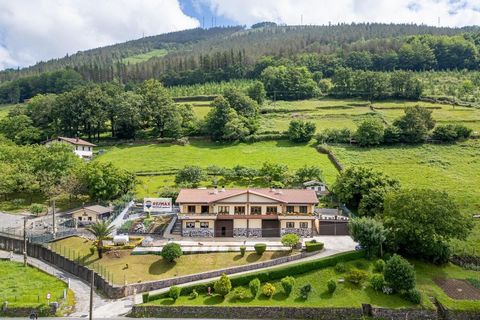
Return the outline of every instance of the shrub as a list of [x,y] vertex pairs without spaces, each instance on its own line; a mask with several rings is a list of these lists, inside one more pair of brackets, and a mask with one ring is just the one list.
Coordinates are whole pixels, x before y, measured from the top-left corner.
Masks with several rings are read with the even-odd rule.
[[349,143],[352,136],[352,131],[351,133],[350,129],[344,128],[346,129],[326,129],[319,133],[316,137],[317,142],[318,144],[329,143]]
[[288,276],[281,279],[281,284],[283,288],[286,295],[289,296],[291,293],[295,284],[295,278],[291,276]]
[[33,214],[38,216],[38,215],[44,211],[44,206],[41,204],[33,203],[29,208],[29,212]]
[[328,291],[330,294],[334,293],[337,287],[337,283],[335,279],[330,279],[327,283],[327,287]]
[[282,245],[291,248],[291,250],[299,243],[300,239],[298,235],[296,234],[290,233],[282,236],[281,241]]
[[234,289],[233,294],[233,299],[238,300],[243,300],[249,297],[249,292],[243,287],[238,287]]
[[214,291],[218,294],[222,296],[225,296],[231,291],[232,287],[232,286],[231,282],[229,278],[226,274],[222,274],[222,275],[219,280],[217,280],[214,284]]
[[386,262],[384,270],[384,276],[385,280],[392,289],[397,292],[403,291],[407,291],[415,287],[416,279],[414,267],[405,259],[400,256],[396,254]]
[[375,274],[371,277],[370,282],[371,286],[375,291],[382,292],[385,282],[384,278],[382,274]]
[[147,292],[145,293],[143,293],[142,296],[142,302],[145,303],[149,302],[149,293]]
[[273,284],[266,282],[262,287],[262,294],[269,298],[272,297],[276,290],[275,286]]
[[381,259],[379,259],[375,262],[374,267],[374,272],[381,273],[383,273],[385,266],[385,261]]
[[257,278],[253,279],[249,282],[249,288],[251,293],[254,299],[256,297],[260,289],[261,283],[259,279]]
[[357,269],[352,269],[346,276],[347,281],[357,285],[361,285],[367,278],[368,280],[368,273],[365,271]]
[[299,120],[291,120],[289,126],[288,133],[289,139],[293,142],[299,142],[297,143],[307,142],[311,140],[315,133],[316,127],[315,123],[307,121]]
[[259,255],[264,255],[262,254],[266,251],[267,245],[265,243],[258,243],[254,245],[255,252]]
[[342,273],[346,272],[347,269],[345,264],[341,262],[339,262],[335,265],[334,270],[338,273]]
[[161,256],[166,260],[169,262],[172,262],[183,254],[182,250],[179,244],[175,243],[167,243],[163,248],[161,252]]
[[319,251],[322,250],[324,248],[324,244],[320,242],[317,242],[314,240],[306,242],[305,241],[306,251],[309,252]]
[[310,284],[307,284],[300,288],[300,294],[301,298],[306,299],[304,300],[308,299],[308,297],[310,293],[312,290],[312,288]]
[[421,293],[415,288],[413,288],[407,291],[406,292],[404,296],[407,300],[415,304],[420,304],[421,302]]
[[359,269],[364,270],[368,269],[368,264],[363,261],[360,260],[355,262],[355,267]]
[[244,256],[246,251],[246,247],[243,245],[241,246],[240,247],[240,253],[242,257]]
[[195,289],[193,289],[189,296],[192,300],[197,298],[199,294],[198,293]]
[[169,290],[169,297],[173,299],[175,302],[180,296],[181,292],[181,288],[177,286],[171,286]]

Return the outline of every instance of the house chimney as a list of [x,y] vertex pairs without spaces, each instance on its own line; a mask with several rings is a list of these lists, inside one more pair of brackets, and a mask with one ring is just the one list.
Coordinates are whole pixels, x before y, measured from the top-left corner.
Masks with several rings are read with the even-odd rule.
[[213,192],[214,194],[218,194],[218,191],[217,186],[215,186]]
[[272,185],[270,191],[273,192],[275,192],[275,189]]
[[222,186],[221,192],[225,192],[226,191],[225,186]]

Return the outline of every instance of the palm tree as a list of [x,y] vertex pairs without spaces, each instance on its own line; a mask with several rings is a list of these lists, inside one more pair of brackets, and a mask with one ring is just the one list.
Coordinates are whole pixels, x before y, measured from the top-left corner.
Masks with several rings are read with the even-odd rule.
[[103,240],[105,240],[113,231],[115,226],[109,225],[109,223],[105,221],[100,221],[98,222],[92,223],[88,228],[87,226],[86,230],[93,234],[96,238],[97,244],[98,257],[101,259],[103,255]]

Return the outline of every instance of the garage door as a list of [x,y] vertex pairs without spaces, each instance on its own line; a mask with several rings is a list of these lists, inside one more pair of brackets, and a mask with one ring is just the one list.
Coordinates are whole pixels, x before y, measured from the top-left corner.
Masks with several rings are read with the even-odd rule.
[[215,223],[215,237],[233,237],[233,220],[229,219],[231,220],[216,220]]
[[262,220],[262,237],[279,237],[280,235],[280,221],[278,220]]
[[322,235],[349,235],[348,226],[348,222],[344,222],[324,221],[320,221],[320,230],[319,234]]

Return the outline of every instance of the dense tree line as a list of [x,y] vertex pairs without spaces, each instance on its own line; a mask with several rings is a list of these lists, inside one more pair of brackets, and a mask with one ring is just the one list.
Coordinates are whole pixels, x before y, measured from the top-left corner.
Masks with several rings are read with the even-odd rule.
[[[478,28],[441,28],[413,25],[361,24],[341,24],[329,26],[281,26],[267,25],[247,30],[242,27],[233,27],[189,30],[145,38],[107,47],[80,52],[74,55],[41,63],[31,67],[19,70],[7,70],[0,73],[0,82],[67,68],[75,69],[86,81],[105,82],[116,79],[122,83],[139,82],[152,78],[161,80],[166,86],[228,80],[242,78],[256,78],[267,65],[260,58],[271,55],[276,60],[287,60],[297,66],[305,66],[313,73],[318,73],[323,77],[330,77],[335,69],[342,67],[362,70],[389,71],[400,69],[418,71],[423,70],[478,69]],[[167,49],[167,55],[150,59],[140,63],[130,64],[122,62],[124,58],[136,54],[150,51],[155,49]]]
[[405,114],[394,121],[392,125],[385,126],[378,118],[371,117],[361,122],[355,132],[348,129],[328,129],[319,133],[316,138],[318,143],[350,143],[354,142],[363,147],[398,143],[415,144],[424,142],[429,139],[437,142],[450,143],[467,139],[471,136],[473,130],[461,124],[449,124],[436,126],[435,121],[432,116],[432,111],[426,108],[418,106],[405,108]]
[[69,197],[89,196],[93,200],[106,201],[116,199],[129,192],[133,191],[136,182],[135,175],[124,170],[119,169],[108,163],[104,164],[95,162],[87,163],[74,154],[71,146],[61,143],[54,143],[48,146],[41,145],[25,146],[16,145],[3,138],[0,142],[0,169],[2,173],[2,179],[0,179],[0,196],[7,200],[13,197],[31,201],[33,197],[41,196],[47,199],[51,199],[65,195]]

